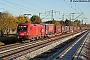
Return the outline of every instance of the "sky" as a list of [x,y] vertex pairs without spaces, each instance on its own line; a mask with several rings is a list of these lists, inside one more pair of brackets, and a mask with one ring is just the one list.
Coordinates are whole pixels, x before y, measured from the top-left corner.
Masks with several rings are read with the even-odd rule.
[[[15,16],[27,14],[31,14],[32,15],[28,16],[29,18],[34,15],[38,15],[38,17],[40,12],[40,16],[43,21],[51,20],[52,18],[52,14],[53,16],[53,18],[56,20],[60,20],[64,19],[62,20],[69,19],[70,19],[70,15],[73,22],[76,18],[77,19],[81,21],[83,20],[83,24],[84,23],[90,24],[90,2],[70,2],[70,0],[0,0],[0,12],[5,12],[6,11],[10,13]],[[53,15],[52,13],[53,11]]]

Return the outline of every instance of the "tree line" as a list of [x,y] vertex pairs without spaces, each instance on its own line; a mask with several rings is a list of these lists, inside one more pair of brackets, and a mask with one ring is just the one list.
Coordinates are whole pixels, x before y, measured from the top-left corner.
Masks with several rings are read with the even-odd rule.
[[[43,23],[47,24],[45,23],[50,24],[60,25],[67,26],[82,26],[82,22],[81,24],[80,20],[71,21],[71,20],[66,19],[65,21],[61,20],[60,21],[58,20],[53,20],[55,19],[48,21],[42,22],[42,20],[38,15],[34,15],[30,18],[26,17],[28,16],[21,15],[17,16],[13,16],[13,15],[7,12],[0,12],[0,30],[5,30],[16,29],[18,24],[23,23],[27,21],[31,23],[37,23],[37,24],[41,23],[45,24]],[[86,24],[83,24],[84,27]]]

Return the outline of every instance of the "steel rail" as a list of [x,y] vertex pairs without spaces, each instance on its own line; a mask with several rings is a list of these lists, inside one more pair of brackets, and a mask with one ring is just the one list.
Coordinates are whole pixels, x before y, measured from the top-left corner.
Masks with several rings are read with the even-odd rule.
[[[0,59],[5,59],[5,60],[19,56],[23,55],[36,50],[51,44],[56,42],[61,38],[63,38],[67,36],[71,36],[69,35],[63,35],[65,36],[60,37],[62,36],[58,37],[60,36],[49,39],[44,40],[36,42],[29,43],[23,44],[22,43],[19,47],[19,45],[16,47],[9,49],[3,50],[5,51],[0,51]],[[12,45],[13,45],[13,44],[12,43]]]
[[[60,53],[54,60],[64,60],[66,59],[69,60],[73,58],[73,55],[72,55],[72,58],[71,58],[71,55],[70,54],[74,54],[75,52],[73,52],[73,47],[75,47],[75,46],[77,43],[80,43],[81,45],[80,40],[82,40],[83,37],[86,37],[87,34],[88,32],[83,35],[81,38],[78,39],[78,40],[73,43],[73,44],[70,44],[70,46],[66,48],[62,53]],[[72,51],[72,53],[70,51]],[[70,53],[68,53],[69,51]],[[65,56],[65,55],[67,55]],[[70,56],[69,56],[70,55]],[[67,57],[66,57],[67,56]],[[50,60],[50,59],[49,60]]]
[[[32,51],[35,50],[35,48],[37,49],[41,47],[43,47],[50,44],[53,43],[53,40],[55,42],[56,39],[61,38],[61,37],[50,38],[52,39],[44,40],[44,41],[36,42],[31,44],[27,44],[23,46],[21,46],[7,50],[5,50],[0,52],[0,58],[4,57],[3,59],[7,59],[7,58],[10,58],[11,56],[9,56],[9,55],[14,54],[15,56],[17,55],[15,53],[17,53],[18,55],[19,51],[24,51],[25,49],[26,51],[30,50],[31,46],[33,46],[32,49],[31,49]],[[66,35],[62,37],[66,37]],[[28,47],[28,48],[24,48],[24,47]],[[38,48],[36,48],[37,46]],[[26,50],[26,49],[28,49],[28,50]],[[9,57],[7,57],[8,55]],[[7,58],[5,58],[6,56]],[[12,56],[13,57],[13,55]],[[47,44],[46,43],[47,43]],[[13,44],[12,45],[13,45]],[[29,47],[28,47],[29,46]],[[34,47],[35,47],[35,48]],[[17,52],[18,52],[18,53]],[[22,53],[21,53],[22,54]],[[20,54],[19,55],[20,55]]]

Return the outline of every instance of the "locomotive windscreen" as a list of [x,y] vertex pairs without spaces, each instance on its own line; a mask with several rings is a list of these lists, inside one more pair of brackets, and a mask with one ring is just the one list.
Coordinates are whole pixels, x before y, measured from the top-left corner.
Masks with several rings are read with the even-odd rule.
[[18,31],[27,31],[27,26],[20,26],[22,25],[18,26]]

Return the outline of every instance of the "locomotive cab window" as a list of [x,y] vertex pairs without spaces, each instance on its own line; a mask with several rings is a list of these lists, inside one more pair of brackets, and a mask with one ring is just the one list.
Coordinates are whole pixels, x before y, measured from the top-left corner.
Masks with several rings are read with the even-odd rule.
[[27,26],[18,26],[18,31],[27,31]]

